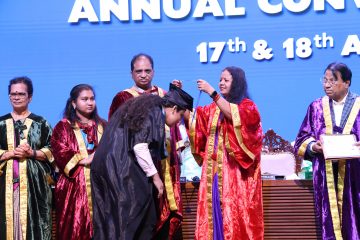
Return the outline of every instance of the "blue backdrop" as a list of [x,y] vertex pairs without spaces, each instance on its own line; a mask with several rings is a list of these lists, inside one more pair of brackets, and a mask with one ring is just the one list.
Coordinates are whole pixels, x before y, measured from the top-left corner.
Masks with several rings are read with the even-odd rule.
[[[172,0],[165,1],[155,0],[26,0],[0,0],[0,115],[11,111],[7,90],[8,82],[13,77],[27,75],[34,81],[34,96],[29,110],[48,119],[53,126],[60,120],[70,89],[75,85],[81,83],[89,83],[95,87],[99,112],[102,117],[106,118],[112,98],[118,91],[131,86],[133,82],[130,73],[130,61],[133,55],[143,51],[153,56],[155,63],[155,72],[154,83],[164,88],[174,79],[184,80],[184,89],[197,98],[196,79],[203,78],[217,88],[221,70],[226,66],[233,65],[242,67],[246,72],[251,97],[257,104],[261,113],[264,131],[271,128],[286,139],[293,141],[310,102],[324,94],[319,80],[326,66],[332,61],[343,61],[353,70],[352,90],[359,93],[360,79],[359,0],[339,0],[335,1],[315,0],[236,0]],[[200,105],[210,103],[209,97],[204,93],[200,100]],[[114,12],[109,15],[109,9]]]

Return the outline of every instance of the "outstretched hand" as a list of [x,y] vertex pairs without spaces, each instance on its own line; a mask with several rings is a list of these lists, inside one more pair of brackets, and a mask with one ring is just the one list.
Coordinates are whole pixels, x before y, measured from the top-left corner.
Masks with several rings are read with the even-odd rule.
[[197,82],[198,89],[201,91],[203,91],[208,94],[212,94],[215,90],[208,82],[202,79],[198,79]]
[[173,84],[178,87],[181,88],[182,88],[183,84],[182,86],[182,82],[183,81],[179,80],[176,79],[172,81],[172,85]]

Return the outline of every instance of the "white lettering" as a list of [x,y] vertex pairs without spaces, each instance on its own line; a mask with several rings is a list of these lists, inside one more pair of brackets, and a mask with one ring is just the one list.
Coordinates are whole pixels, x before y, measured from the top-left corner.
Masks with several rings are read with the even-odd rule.
[[294,2],[297,0],[284,0],[283,2],[285,7],[286,7],[289,11],[298,13],[301,12],[305,11],[310,6],[311,2],[311,0],[301,0],[297,2]]
[[[112,14],[120,21],[142,21],[144,13],[152,20],[160,20],[162,12],[168,17],[172,19],[180,19],[188,17],[191,12],[193,0],[99,0],[99,12],[100,21],[105,22],[110,22]],[[336,10],[345,10],[345,0],[278,0],[276,5],[272,0],[257,0],[259,8],[265,13],[270,14],[277,14],[283,12],[283,7],[290,12],[298,13],[303,12],[309,9],[313,3],[314,11],[325,11],[326,4]],[[224,0],[223,10],[219,3],[219,0],[198,0],[195,4],[192,17],[197,18],[204,18],[205,14],[210,14],[215,17],[232,16],[243,16],[247,13],[245,7],[237,6],[238,0]],[[92,5],[91,0],[75,0],[72,10],[68,19],[68,23],[77,23],[82,19],[92,22],[99,22],[99,19]],[[357,8],[360,8],[360,0],[353,0]]]
[[345,0],[316,0],[318,1],[314,1],[314,10],[317,11],[324,11],[325,9],[325,2],[328,2],[334,9],[341,10],[345,8],[344,1]]
[[360,0],[354,0],[355,3],[357,8],[360,8]]
[[98,22],[99,20],[96,14],[90,1],[91,0],[76,0],[74,4],[68,20],[69,23],[78,23],[79,21],[79,19],[86,19],[90,22]]
[[341,53],[342,56],[348,56],[352,53],[358,53],[356,54],[360,55],[360,41],[358,35],[349,35],[344,45],[343,49]]
[[110,22],[111,20],[110,16],[111,14],[109,13],[113,13],[119,20],[124,21],[129,21],[129,11],[128,0],[118,0],[118,4],[116,3],[112,0],[100,0],[100,18],[102,22]]
[[163,0],[163,5],[164,13],[170,18],[176,19],[180,19],[185,17],[190,13],[191,9],[191,0],[181,0],[180,7],[180,9],[176,10],[174,8],[174,2],[170,0],[165,0],[164,2]]
[[281,3],[274,5],[270,4],[269,1],[270,0],[258,0],[258,5],[261,10],[266,13],[271,14],[276,14],[281,12],[282,10],[282,3]]
[[199,0],[194,11],[193,17],[198,18],[199,18],[203,17],[205,13],[212,13],[214,17],[215,16],[224,16],[223,12],[217,0]]
[[228,16],[240,16],[245,15],[245,8],[243,7],[236,7],[236,0],[226,0],[225,3],[225,15]]
[[132,5],[132,19],[135,21],[139,21],[143,19],[142,14],[143,12],[147,14],[150,18],[154,20],[158,20],[161,18],[160,9],[160,0],[133,0],[131,1]]

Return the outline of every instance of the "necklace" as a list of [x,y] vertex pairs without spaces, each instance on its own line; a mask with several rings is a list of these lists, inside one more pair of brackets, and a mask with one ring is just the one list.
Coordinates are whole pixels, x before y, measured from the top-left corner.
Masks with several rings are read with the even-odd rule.
[[77,120],[82,124],[87,125],[88,125],[91,120],[91,119],[86,120],[84,121],[80,119]]

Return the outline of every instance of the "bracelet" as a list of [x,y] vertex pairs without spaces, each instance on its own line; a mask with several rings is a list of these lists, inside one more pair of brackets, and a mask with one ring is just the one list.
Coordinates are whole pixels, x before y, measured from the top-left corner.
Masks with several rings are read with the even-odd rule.
[[37,150],[33,149],[33,159],[36,160],[37,154],[36,155],[36,151]]
[[217,94],[214,98],[213,96],[213,101],[216,102],[220,99],[221,95],[220,97],[220,94]]
[[217,95],[217,92],[215,90],[211,93],[213,94],[210,94],[210,97],[214,99]]

